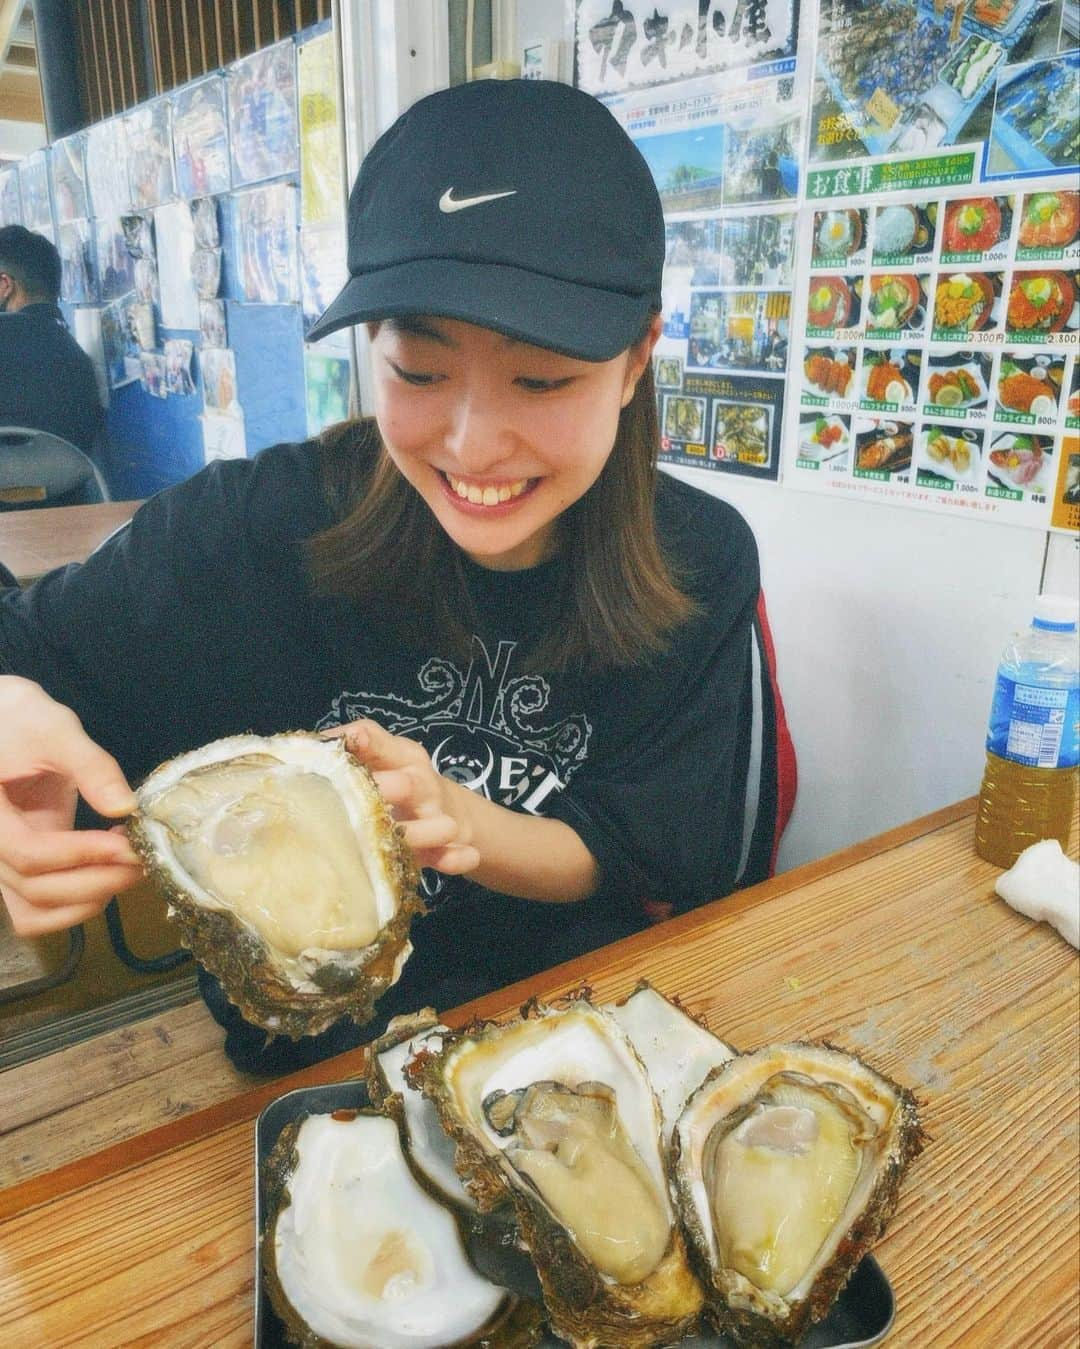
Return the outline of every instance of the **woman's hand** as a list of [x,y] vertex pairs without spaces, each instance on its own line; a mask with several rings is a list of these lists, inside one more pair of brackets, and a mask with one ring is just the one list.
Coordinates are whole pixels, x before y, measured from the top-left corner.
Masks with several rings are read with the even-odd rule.
[[71,927],[99,913],[113,895],[130,887],[142,877],[142,866],[122,830],[73,830],[78,795],[107,818],[120,818],[135,809],[135,798],[116,761],[87,736],[77,716],[27,679],[0,676],[0,892],[17,934],[31,936]]
[[374,721],[364,719],[327,733],[327,738],[342,736],[349,751],[368,768],[398,821],[420,867],[428,867],[450,875],[471,872],[480,864],[480,854],[473,842],[473,829],[468,810],[468,793],[436,772],[424,747],[408,738],[392,735]]
[[578,834],[560,820],[539,818],[489,801],[484,795],[438,774],[422,744],[392,734],[367,718],[325,734],[344,737],[348,749],[371,771],[380,789],[391,806],[419,865],[450,874],[469,873],[472,880],[493,891],[544,902],[571,902],[587,898],[595,889],[599,876],[597,864]]

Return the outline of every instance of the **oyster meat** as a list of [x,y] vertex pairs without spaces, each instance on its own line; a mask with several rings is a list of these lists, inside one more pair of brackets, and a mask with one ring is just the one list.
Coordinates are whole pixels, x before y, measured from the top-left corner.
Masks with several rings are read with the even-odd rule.
[[696,1267],[709,1294],[709,1312],[717,1327],[747,1346],[771,1346],[796,1342],[810,1324],[823,1318],[859,1261],[883,1230],[896,1204],[904,1171],[923,1144],[913,1096],[854,1057],[824,1045],[797,1043],[767,1047],[735,1058],[710,1074],[686,1105],[673,1134],[673,1175],[682,1219]]
[[398,977],[411,948],[407,937],[412,917],[424,908],[416,890],[417,873],[410,852],[368,772],[347,751],[342,742],[299,732],[266,737],[246,735],[219,740],[156,768],[138,790],[138,808],[127,829],[195,958],[216,976],[246,1018],[268,1030],[294,1037],[319,1032],[346,1014],[361,1024],[372,1017],[375,1001]]
[[489,1349],[525,1349],[540,1337],[541,1311],[485,1279],[470,1265],[456,1220],[418,1182],[407,1164],[396,1119],[377,1112],[349,1110],[309,1117],[285,1127],[266,1163],[268,1218],[261,1243],[264,1284],[271,1303],[293,1344],[309,1349],[327,1345],[350,1349],[434,1349],[438,1346],[485,1346]]
[[485,1211],[510,1199],[538,1275],[553,1330],[579,1349],[628,1349],[672,1342],[695,1328],[704,1296],[691,1270],[667,1185],[660,1110],[642,1061],[612,1015],[579,997],[557,1007],[529,1003],[517,1021],[481,1024],[443,1037],[442,1049],[419,1055],[415,1070],[457,1147],[456,1164],[467,1187]]

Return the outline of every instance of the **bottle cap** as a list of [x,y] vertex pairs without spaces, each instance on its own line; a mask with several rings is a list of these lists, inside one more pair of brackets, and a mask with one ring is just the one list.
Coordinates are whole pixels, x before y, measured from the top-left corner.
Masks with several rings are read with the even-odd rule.
[[1048,594],[1037,596],[1034,607],[1034,626],[1043,629],[1057,631],[1068,631],[1076,629],[1080,618],[1080,602],[1068,596]]

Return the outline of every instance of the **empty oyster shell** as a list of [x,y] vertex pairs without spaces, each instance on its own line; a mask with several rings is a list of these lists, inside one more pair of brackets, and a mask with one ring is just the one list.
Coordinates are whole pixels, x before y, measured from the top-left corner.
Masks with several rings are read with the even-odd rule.
[[316,1034],[346,1014],[361,1025],[373,1015],[375,1000],[396,980],[411,949],[407,936],[413,915],[422,910],[411,854],[371,778],[341,743],[300,732],[266,737],[247,735],[220,740],[167,762],[151,774],[138,790],[138,810],[128,823],[128,834],[181,928],[181,940],[218,980],[247,1019],[277,1034]]
[[895,1206],[903,1173],[923,1144],[913,1095],[851,1056],[825,1045],[798,1043],[768,1047],[736,1058],[713,1072],[692,1096],[675,1127],[672,1146],[674,1180],[681,1215],[694,1262],[709,1294],[711,1319],[741,1344],[758,1347],[797,1342],[809,1324],[823,1318],[859,1261],[883,1230]]
[[292,1343],[306,1349],[330,1345],[350,1349],[433,1349],[437,1346],[484,1346],[488,1349],[525,1349],[539,1339],[542,1316],[539,1307],[522,1301],[479,1275],[470,1263],[453,1216],[420,1185],[407,1164],[396,1119],[378,1112],[352,1110],[305,1117],[284,1129],[266,1163],[268,1218],[261,1244],[264,1283],[269,1298]]
[[418,1054],[414,1071],[457,1145],[456,1168],[483,1210],[510,1199],[542,1286],[552,1329],[579,1349],[629,1349],[673,1342],[696,1326],[704,1294],[691,1271],[667,1186],[659,1107],[642,1062],[612,1016],[580,997],[557,1007],[529,1003],[517,1021],[479,1024],[458,1035],[445,1034],[441,1049]]

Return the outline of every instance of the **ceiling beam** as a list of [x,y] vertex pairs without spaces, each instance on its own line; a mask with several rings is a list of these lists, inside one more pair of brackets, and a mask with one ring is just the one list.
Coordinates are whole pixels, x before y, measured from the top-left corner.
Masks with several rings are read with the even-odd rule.
[[0,0],[0,66],[6,61],[8,52],[28,0]]

